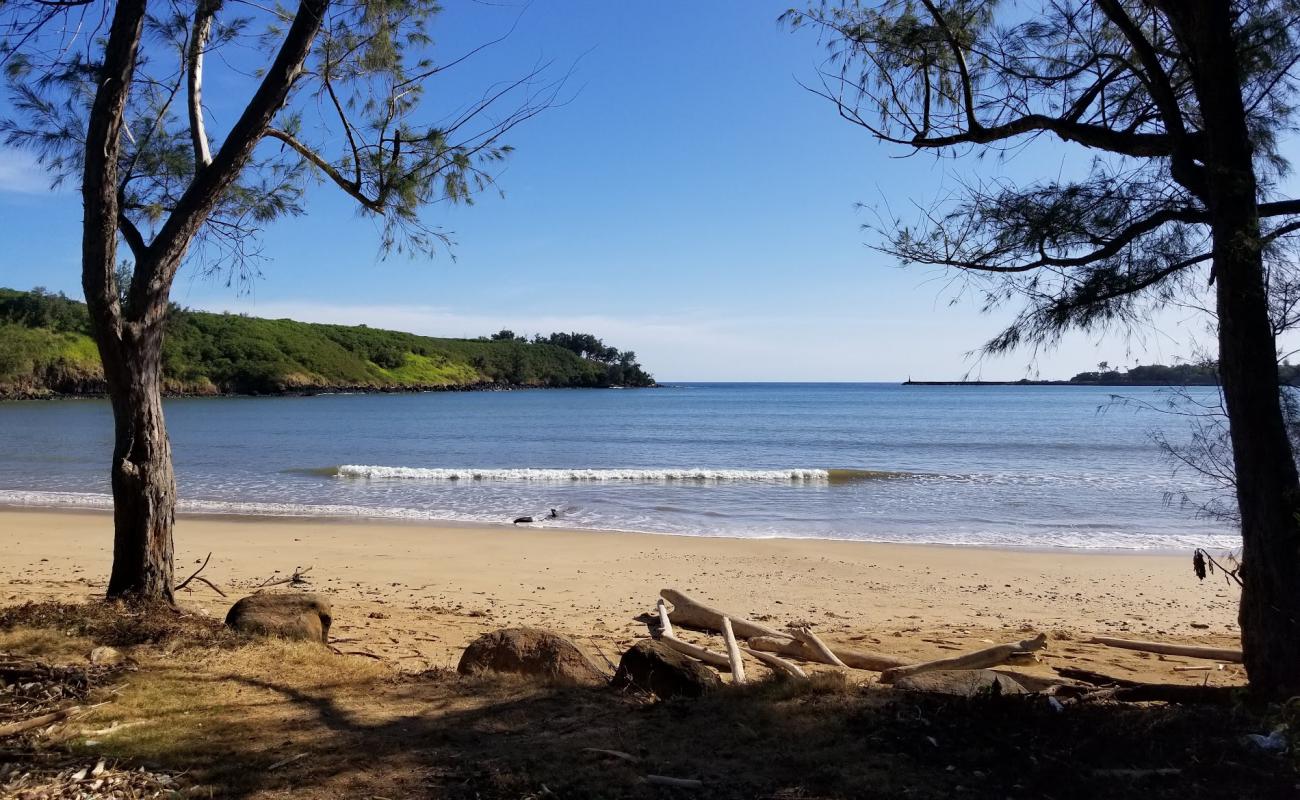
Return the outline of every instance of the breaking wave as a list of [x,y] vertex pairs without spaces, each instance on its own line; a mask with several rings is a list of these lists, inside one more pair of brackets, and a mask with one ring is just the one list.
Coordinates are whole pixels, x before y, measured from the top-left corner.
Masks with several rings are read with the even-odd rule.
[[861,470],[795,469],[761,470],[696,468],[640,469],[566,469],[516,468],[494,469],[397,467],[366,465],[342,465],[333,470],[338,477],[366,479],[396,479],[449,482],[630,483],[705,483],[831,484],[880,479],[912,477],[910,473]]

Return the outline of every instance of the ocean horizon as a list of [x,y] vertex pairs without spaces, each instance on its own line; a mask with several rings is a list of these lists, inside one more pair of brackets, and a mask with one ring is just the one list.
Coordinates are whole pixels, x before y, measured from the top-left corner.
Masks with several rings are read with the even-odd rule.
[[[1137,407],[1160,401],[1161,391],[1144,387],[1045,386],[907,387],[893,382],[665,382],[656,390],[586,389],[468,393],[330,394],[294,397],[175,398],[165,401],[183,512],[497,523],[558,512],[548,523],[567,528],[749,538],[777,537],[1007,547],[1143,550],[1234,547],[1239,539],[1226,523],[1202,518],[1183,497],[1207,497],[1214,487],[1167,462],[1152,438],[1156,430],[1175,442],[1186,436],[1177,418]],[[106,400],[15,401],[0,405],[0,504],[19,507],[108,508],[112,417]],[[1116,403],[1117,394],[1139,403]]]

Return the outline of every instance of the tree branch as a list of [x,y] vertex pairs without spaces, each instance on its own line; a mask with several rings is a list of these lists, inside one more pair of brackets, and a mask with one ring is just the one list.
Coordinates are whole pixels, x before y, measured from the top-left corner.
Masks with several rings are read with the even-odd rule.
[[310,51],[312,43],[320,28],[330,0],[302,0],[273,63],[267,70],[258,88],[208,167],[198,172],[178,201],[150,247],[149,258],[137,265],[130,292],[130,306],[137,315],[148,321],[159,320],[165,311],[171,283],[189,244],[225,193],[238,178],[257,144],[263,137],[276,113],[281,109]]
[[275,128],[267,128],[265,136],[281,141],[323,172],[328,178],[370,211],[381,211],[381,201],[368,198],[362,191],[359,183],[347,179],[332,165],[327,160],[289,133]]
[[[97,78],[97,87],[87,127],[82,186],[84,221],[82,249],[82,282],[92,322],[101,334],[101,342],[120,338],[121,312],[114,271],[119,218],[117,173],[120,156],[123,121],[146,14],[146,0],[118,0]],[[106,357],[105,369],[114,369]]]
[[196,173],[210,164],[212,160],[209,141],[204,123],[201,94],[202,90],[204,50],[217,12],[222,4],[222,0],[199,0],[193,25],[188,50],[188,106],[190,130]]

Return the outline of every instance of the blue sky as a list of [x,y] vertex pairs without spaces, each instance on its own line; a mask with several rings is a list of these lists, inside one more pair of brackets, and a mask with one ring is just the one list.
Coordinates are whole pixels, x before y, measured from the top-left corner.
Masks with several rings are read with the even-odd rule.
[[[506,327],[526,333],[584,329],[637,354],[661,380],[888,380],[974,376],[992,379],[1067,377],[1102,360],[1123,364],[1187,357],[1205,338],[1203,320],[1178,311],[1162,317],[1160,330],[1134,338],[1073,336],[1050,354],[1023,353],[978,363],[968,355],[1009,317],[980,314],[976,299],[954,305],[942,275],[900,267],[868,248],[859,202],[900,211],[935,198],[960,175],[1066,168],[1081,151],[1038,147],[1007,164],[907,157],[840,119],[830,105],[799,87],[797,78],[811,79],[823,52],[812,35],[790,33],[775,21],[788,4],[760,0],[636,3],[601,0],[534,0],[507,41],[476,59],[440,88],[456,98],[475,86],[519,74],[542,57],[575,66],[568,85],[571,101],[516,129],[508,141],[518,147],[500,181],[506,197],[483,195],[473,207],[437,208],[428,218],[455,234],[454,258],[377,260],[377,231],[332,187],[316,186],[308,196],[308,216],[276,223],[265,235],[263,276],[244,290],[182,270],[173,298],[184,306],[308,320],[366,324],[440,335],[475,336]],[[41,285],[79,297],[79,198],[74,191],[49,192],[45,177],[25,154],[0,148],[0,285],[21,288]],[[433,30],[440,47],[454,54],[508,30],[521,7],[507,0],[501,4],[452,2]],[[220,109],[220,75],[206,97]]]

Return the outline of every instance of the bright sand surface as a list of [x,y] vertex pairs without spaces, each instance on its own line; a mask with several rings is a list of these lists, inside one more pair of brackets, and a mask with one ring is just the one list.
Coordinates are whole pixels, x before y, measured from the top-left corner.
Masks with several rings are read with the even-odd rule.
[[[652,610],[660,588],[675,588],[723,609],[777,626],[808,620],[826,640],[924,661],[1045,631],[1051,638],[1040,669],[1069,665],[1140,679],[1219,684],[1243,679],[1237,666],[1211,672],[1174,670],[1210,662],[1135,653],[1085,643],[1094,634],[1236,647],[1236,590],[1216,576],[1199,583],[1192,573],[1190,555],[1006,550],[787,539],[730,539],[528,528],[299,519],[187,516],[176,522],[177,581],[187,576],[210,551],[212,560],[203,574],[230,595],[227,600],[196,582],[178,597],[180,605],[220,618],[230,603],[266,581],[309,567],[310,588],[327,595],[334,604],[333,636],[338,649],[372,654],[410,670],[454,666],[462,648],[478,634],[501,627],[533,624],[571,635],[599,662],[612,659],[649,630],[641,616]],[[102,512],[0,510],[0,602],[101,597],[112,558],[112,517]]]

